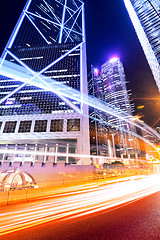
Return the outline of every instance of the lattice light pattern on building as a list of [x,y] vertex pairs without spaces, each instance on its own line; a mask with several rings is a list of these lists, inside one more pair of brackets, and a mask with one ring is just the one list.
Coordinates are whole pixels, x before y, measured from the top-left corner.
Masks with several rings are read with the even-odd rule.
[[[1,57],[0,70],[4,69],[6,60],[11,64],[15,64],[15,69],[21,67],[21,72],[25,72],[28,76],[25,82],[16,75],[8,76],[1,71],[0,82],[0,115],[3,119],[3,123],[7,121],[3,116],[11,116],[14,121],[18,114],[19,118],[16,126],[11,126],[12,119],[9,122],[7,126],[2,126],[2,133],[16,132],[21,133],[49,133],[49,135],[46,134],[45,139],[58,138],[54,133],[59,132],[63,133],[61,139],[70,138],[75,139],[75,136],[66,135],[67,129],[72,129],[69,131],[79,131],[78,141],[82,142],[79,146],[79,152],[89,153],[89,131],[88,108],[83,101],[83,95],[87,93],[87,79],[86,56],[85,30],[84,9],[84,3],[80,0],[28,0],[8,42]],[[61,86],[58,91],[49,88],[44,90],[43,85],[47,83],[50,79],[50,84],[55,81],[57,86],[61,83],[81,92],[81,96],[80,101],[74,101],[71,97],[66,97],[61,94]],[[72,120],[77,126],[68,128],[68,122]],[[87,131],[82,131],[85,125]],[[30,138],[34,138],[33,134],[30,134]],[[33,84],[34,80],[39,84]],[[77,125],[77,118],[80,125]],[[65,124],[63,128],[63,121]],[[48,122],[48,116],[50,119]]]
[[[86,60],[82,50],[85,41],[84,16],[84,5],[82,1],[66,0],[62,1],[54,0],[50,1],[38,0],[28,0],[26,5],[12,34],[2,55],[3,60],[8,60],[23,66],[34,78],[34,72],[38,72],[45,75],[48,78],[62,82],[76,89],[83,90],[82,83],[84,76],[82,78],[82,70]],[[58,96],[27,84],[20,84],[22,82],[11,79],[7,79],[2,76],[0,82],[1,86],[0,114],[3,115],[47,113],[51,113],[55,111],[71,109],[80,113],[79,108],[82,108],[79,103],[74,104],[71,100],[57,97]]]
[[[50,1],[38,0],[28,0],[26,5],[16,26],[12,34],[2,55],[1,67],[5,59],[23,66],[34,79],[34,72],[44,74],[47,78],[54,79],[68,85],[83,92],[84,92],[84,87],[82,87],[82,81],[84,81],[83,71],[85,71],[84,66],[86,60],[84,54],[83,55],[85,41],[84,10],[84,2],[77,0],[66,0],[62,1],[54,0]],[[71,99],[59,98],[52,93],[47,92],[43,90],[27,84],[23,84],[15,79],[8,79],[2,76],[0,82],[1,86],[1,105],[0,109],[1,115],[27,114],[42,113],[52,113],[52,111],[71,109],[80,113],[82,106],[78,103],[72,103]]]

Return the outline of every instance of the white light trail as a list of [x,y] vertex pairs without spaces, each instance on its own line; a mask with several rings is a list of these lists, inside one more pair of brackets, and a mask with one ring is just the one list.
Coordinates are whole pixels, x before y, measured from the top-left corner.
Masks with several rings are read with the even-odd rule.
[[99,187],[90,187],[89,189],[85,189],[73,192],[66,194],[59,194],[61,196],[50,199],[29,203],[20,207],[24,208],[21,210],[19,206],[15,206],[14,210],[11,208],[5,209],[5,213],[0,214],[0,236],[16,231],[31,227],[40,224],[45,223],[49,221],[59,221],[57,220],[65,221],[69,219],[74,218],[81,217],[85,215],[93,214],[99,211],[106,210],[110,210],[110,208],[131,202],[141,198],[147,196],[160,190],[160,176],[152,176],[132,181],[123,182]]
[[[68,98],[74,100],[78,102],[81,102],[82,98],[82,93],[77,90],[57,81],[53,79],[46,79],[43,74],[38,73],[33,76],[31,72],[27,72],[29,71],[23,67],[12,62],[10,62],[6,60],[4,60],[3,64],[0,70],[0,75],[1,75],[35,86],[42,89],[46,91],[52,92],[60,96]],[[83,103],[87,105],[97,109],[103,112],[108,113],[124,121],[141,129],[151,135],[160,139],[160,135],[154,130],[144,123],[138,120],[136,120],[136,122],[134,117],[126,113],[120,109],[114,107],[98,99],[91,96],[85,95],[83,95]],[[123,131],[128,132],[128,133],[141,139],[149,144],[159,153],[159,152],[153,143],[138,135],[131,131],[126,130],[128,129],[123,129]],[[2,60],[3,59],[0,59],[0,64]]]

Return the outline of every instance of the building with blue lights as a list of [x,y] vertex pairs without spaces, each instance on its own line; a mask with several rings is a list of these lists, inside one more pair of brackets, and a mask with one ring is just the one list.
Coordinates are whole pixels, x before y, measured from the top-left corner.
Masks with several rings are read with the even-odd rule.
[[[132,108],[130,103],[129,96],[131,93],[127,90],[126,83],[126,79],[123,66],[119,58],[114,58],[104,63],[101,67],[101,76],[103,83],[103,87],[104,101],[108,103],[115,107],[120,109],[125,112],[131,115],[132,115]],[[108,122],[112,125],[119,125],[119,120],[114,117],[115,116],[110,115],[109,117],[108,115]]]
[[[89,107],[90,121],[90,134],[91,154],[94,155],[101,155],[108,156],[108,142],[107,135],[108,133],[106,121],[107,121],[107,113],[105,113],[92,107]],[[88,81],[88,90],[89,94],[103,101],[105,100],[104,97],[103,80],[102,80],[100,71],[92,66]]]
[[[96,109],[90,108],[90,114],[91,118],[90,121],[90,125],[91,147],[92,153],[97,153],[111,157],[123,157],[123,155],[129,156],[137,154],[136,150],[138,146],[137,140],[129,134],[125,133],[128,131],[132,131],[136,133],[135,127],[125,121],[125,119],[118,118],[108,113],[108,114],[102,112]],[[126,79],[124,71],[123,65],[119,58],[116,57],[106,62],[102,65],[100,70],[93,68],[91,72],[92,76],[89,81],[89,93],[94,96],[106,102],[111,107],[115,110],[122,111],[132,117],[133,108],[133,104],[130,103],[130,99],[131,91],[127,90],[126,83]]]
[[124,0],[124,2],[132,22],[142,47],[148,62],[157,85],[160,92],[160,36],[159,32],[160,24],[160,5],[159,0]]
[[[101,76],[103,83],[103,89],[104,101],[108,103],[114,108],[121,110],[126,113],[132,116],[133,109],[133,105],[130,102],[129,95],[130,97],[131,93],[128,89],[127,91],[126,82],[127,84],[126,79],[122,62],[120,60],[117,56],[104,63],[101,67]],[[117,148],[117,152],[116,154],[116,149],[113,149],[115,154],[119,156],[122,154],[127,155],[130,153],[134,152],[135,147],[132,143],[128,141],[129,138],[133,139],[132,137],[125,133],[125,130],[136,132],[136,129],[124,120],[124,122],[122,119],[114,117],[115,116],[109,114],[107,118],[108,123],[110,131],[113,137],[117,131],[117,136],[114,138],[117,139],[115,146],[116,144]],[[118,129],[117,127],[119,127],[119,131]]]
[[[8,61],[24,68],[25,72],[31,77],[25,83],[16,78],[9,78],[5,76],[0,76],[0,151],[5,149],[6,153],[0,153],[0,161],[43,161],[41,162],[52,161],[56,164],[58,160],[63,160],[67,163],[76,163],[80,165],[90,165],[90,158],[77,159],[70,157],[60,157],[38,156],[27,153],[29,151],[63,153],[74,153],[90,155],[89,129],[88,106],[83,103],[83,94],[87,95],[87,79],[86,56],[85,30],[84,15],[84,3],[80,0],[70,0],[66,1],[56,0],[49,1],[35,0],[28,0],[11,36],[1,57],[2,61],[0,67],[3,66],[4,62]],[[43,88],[32,85],[32,80],[37,78],[39,83],[52,84],[52,79],[56,81],[56,85],[62,83],[81,92],[82,100],[78,102],[63,96],[58,92],[52,92],[44,90]],[[8,150],[23,150],[24,154],[19,154],[7,153]]]

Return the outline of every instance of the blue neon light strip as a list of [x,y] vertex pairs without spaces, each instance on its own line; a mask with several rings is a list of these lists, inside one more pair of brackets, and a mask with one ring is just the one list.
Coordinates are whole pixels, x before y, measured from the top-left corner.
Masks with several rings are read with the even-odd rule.
[[[50,92],[53,92],[61,96],[62,96],[81,102],[81,93],[77,90],[67,86],[62,83],[60,83],[53,79],[47,79],[42,75],[40,75],[42,81],[37,77],[32,78],[32,74],[28,72],[25,68],[9,61],[5,60],[3,65],[1,69],[0,70],[0,75],[15,79],[19,81],[27,83]],[[83,95],[83,103],[102,111],[110,114],[118,118],[144,130],[146,132],[153,135],[153,134],[160,139],[160,135],[155,131],[144,123],[143,123],[139,121],[135,122],[130,120],[134,117],[118,109],[114,108],[108,104],[93,97],[87,95]]]

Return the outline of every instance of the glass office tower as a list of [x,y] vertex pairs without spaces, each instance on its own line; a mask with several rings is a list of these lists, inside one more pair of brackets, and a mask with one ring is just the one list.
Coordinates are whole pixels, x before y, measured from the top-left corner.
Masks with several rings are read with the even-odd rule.
[[[103,82],[104,94],[104,101],[108,103],[116,108],[118,108],[131,115],[132,115],[132,109],[129,98],[129,93],[126,86],[126,79],[123,66],[119,58],[116,57],[108,61],[101,66],[101,77]],[[109,123],[115,125],[119,125],[119,119],[118,119],[111,115],[109,115],[108,119]]]
[[[90,134],[91,154],[94,155],[99,155],[108,156],[108,140],[107,136],[108,132],[107,127],[107,113],[105,113],[92,107],[89,107],[90,119]],[[100,100],[104,101],[104,97],[103,82],[102,80],[100,71],[92,66],[91,71],[89,77],[88,86],[88,90],[89,94],[99,99]]]
[[[87,93],[86,45],[85,40],[84,3],[80,0],[28,0],[8,42],[1,57],[0,68],[3,63],[8,62],[24,68],[31,78],[26,82],[21,82],[16,78],[7,78],[5,75],[0,77],[0,148],[8,150],[15,149],[39,151],[48,152],[75,153],[89,155],[90,151],[89,140],[89,128],[88,107],[83,102],[83,95]],[[39,83],[47,84],[48,83],[52,85],[52,79],[57,86],[62,83],[81,92],[82,101],[78,102],[63,96],[61,96],[60,87],[58,92],[51,92],[35,86],[31,83],[33,78],[38,78]],[[0,158],[2,161],[9,160],[15,161],[20,159],[30,161],[40,160],[40,156],[36,158],[31,156],[27,158],[27,154],[20,156],[16,156],[12,154],[4,154]],[[89,165],[91,161],[87,158],[79,159],[67,158],[65,163],[73,163]],[[64,160],[63,156],[56,159],[52,159],[56,164],[58,160]]]
[[[127,155],[131,154],[135,155],[138,143],[136,139],[126,132],[131,131],[136,132],[135,127],[125,121],[125,119],[121,119],[114,116],[112,114],[106,113],[90,107],[90,128],[91,150],[91,154],[97,154],[106,155],[110,157],[120,157],[123,155]],[[119,58],[115,57],[108,61],[103,64],[100,71],[92,67],[91,76],[89,80],[89,93],[95,97],[106,102],[111,107],[120,111],[122,111],[132,116],[133,105],[131,104],[129,99],[131,92],[127,90],[126,81],[123,65]],[[113,149],[110,148],[111,144]]]
[[124,0],[125,5],[128,11],[130,17],[133,24],[138,37],[143,49],[150,67],[157,85],[160,91],[160,65],[159,67],[160,61],[160,8],[160,1],[158,0]]
[[[104,63],[101,67],[101,77],[103,84],[103,89],[104,101],[108,103],[114,108],[119,109],[125,112],[131,116],[133,111],[133,106],[130,102],[129,95],[130,97],[131,93],[128,89],[127,91],[126,83],[126,79],[122,62],[120,60],[117,56]],[[108,114],[107,118],[109,126],[109,131],[112,136],[114,135],[117,140],[117,153],[120,157],[121,154],[131,154],[135,153],[135,149],[137,149],[137,142],[134,137],[131,136],[131,134],[127,134],[126,131],[132,131],[136,133],[136,131],[135,127],[128,123],[124,120],[118,118],[110,114]],[[130,142],[127,140],[131,139],[135,141]]]

